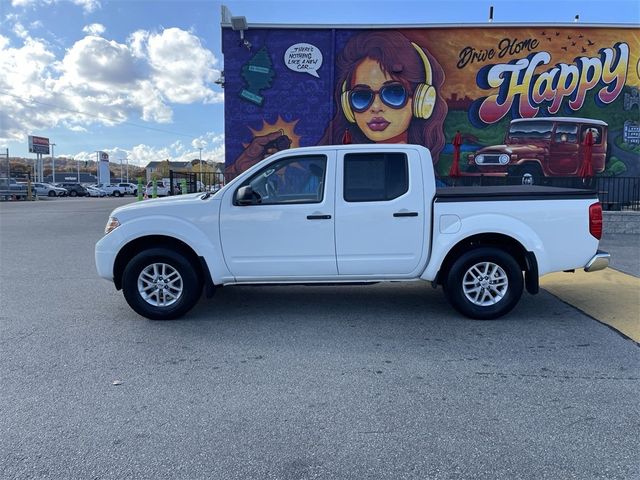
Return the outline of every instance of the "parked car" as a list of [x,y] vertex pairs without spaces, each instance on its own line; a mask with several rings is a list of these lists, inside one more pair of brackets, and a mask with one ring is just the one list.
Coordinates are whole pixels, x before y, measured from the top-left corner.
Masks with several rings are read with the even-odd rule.
[[129,194],[133,195],[133,196],[137,195],[137,185],[133,183],[120,183],[116,185],[122,190],[122,191],[124,195]]
[[15,178],[9,178],[5,177],[0,179],[0,198],[9,198],[13,197],[19,199],[28,199],[28,189],[27,184],[22,183],[18,183]]
[[96,187],[91,186],[87,186],[86,189],[89,197],[103,197],[107,196],[107,193],[103,190]]
[[418,145],[354,144],[293,149],[275,153],[239,175],[216,194],[210,193],[123,206],[110,213],[104,236],[96,245],[95,256],[99,276],[113,281],[133,310],[151,319],[179,318],[196,304],[204,288],[208,297],[222,285],[338,283],[423,280],[434,286],[440,285],[453,307],[466,316],[479,319],[493,319],[508,313],[518,302],[525,288],[531,295],[539,291],[539,277],[548,273],[576,269],[595,271],[608,267],[610,254],[597,250],[602,233],[602,210],[595,191],[537,186],[463,187],[436,189],[431,152]]
[[[159,180],[156,183],[156,190],[157,196],[167,196],[170,194],[169,187],[169,183]],[[145,191],[148,197],[151,197],[153,193],[153,182],[148,182]]]
[[583,160],[584,150],[584,138],[589,130],[593,134],[594,144],[592,148],[592,162],[594,173],[600,173],[605,169],[608,125],[603,121],[583,118],[563,117],[513,119],[510,124],[502,145],[487,146],[469,155],[467,167],[461,174],[465,176],[507,176],[520,177],[523,184],[539,184],[547,177],[566,177],[577,176]]
[[64,188],[60,187],[47,183],[32,182],[32,185],[35,190],[37,195],[40,196],[56,197],[57,196],[66,196],[69,192]]
[[125,194],[124,190],[119,187],[118,184],[116,184],[99,183],[94,186],[97,188],[103,190],[107,193],[107,195],[118,197],[119,197]]
[[55,184],[55,186],[63,188],[68,191],[68,195],[72,197],[81,196],[86,196],[87,194],[86,188],[82,184],[77,183],[62,182],[64,183],[59,183]]

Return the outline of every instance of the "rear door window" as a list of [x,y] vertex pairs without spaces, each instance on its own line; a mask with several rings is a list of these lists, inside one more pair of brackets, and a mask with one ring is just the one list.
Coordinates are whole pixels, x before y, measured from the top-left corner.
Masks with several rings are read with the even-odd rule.
[[344,200],[348,202],[361,202],[388,201],[399,197],[408,191],[409,185],[407,156],[403,153],[385,153],[362,153],[346,154],[344,158]]

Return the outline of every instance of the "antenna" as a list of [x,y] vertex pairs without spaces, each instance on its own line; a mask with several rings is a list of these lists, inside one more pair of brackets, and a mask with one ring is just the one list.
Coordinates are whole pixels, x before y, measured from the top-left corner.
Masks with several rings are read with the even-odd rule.
[[489,23],[493,22],[493,17],[494,7],[492,6],[490,6],[489,13],[489,17],[488,21]]

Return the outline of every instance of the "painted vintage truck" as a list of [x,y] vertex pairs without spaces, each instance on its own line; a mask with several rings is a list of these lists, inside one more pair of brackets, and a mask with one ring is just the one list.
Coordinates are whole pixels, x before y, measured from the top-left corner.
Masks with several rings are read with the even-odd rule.
[[472,176],[480,175],[520,177],[522,184],[528,185],[539,184],[547,177],[578,177],[584,154],[584,138],[588,131],[592,133],[594,142],[592,147],[591,158],[594,173],[599,173],[605,170],[608,125],[600,120],[571,117],[556,117],[554,118],[537,118],[512,120],[504,139],[504,144],[485,147],[468,156],[468,165],[463,175]]
[[113,282],[136,312],[151,319],[179,318],[195,305],[204,289],[209,297],[221,286],[259,284],[373,283],[383,281],[424,281],[443,286],[447,298],[458,311],[471,318],[490,319],[506,314],[516,305],[525,287],[529,293],[537,293],[540,274],[582,268],[589,272],[607,267],[610,255],[597,249],[602,231],[602,211],[594,192],[538,186],[466,187],[436,189],[431,154],[426,148],[414,145],[363,144],[299,148],[279,152],[246,170],[216,193],[194,194],[135,203],[115,209],[109,217],[104,236],[96,245],[95,258],[99,275]]

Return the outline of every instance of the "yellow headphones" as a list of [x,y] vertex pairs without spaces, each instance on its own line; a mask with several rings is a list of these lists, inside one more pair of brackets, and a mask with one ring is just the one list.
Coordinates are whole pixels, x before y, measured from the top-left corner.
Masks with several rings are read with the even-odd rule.
[[[424,65],[425,71],[425,82],[418,85],[413,94],[412,111],[415,118],[428,119],[432,114],[435,105],[436,97],[436,91],[432,84],[432,71],[430,63],[424,51],[415,43],[411,42],[412,46],[416,49]],[[342,86],[341,103],[342,109],[347,120],[351,123],[355,123],[355,117],[350,104],[349,98],[350,92],[347,88],[347,81],[345,80]]]

